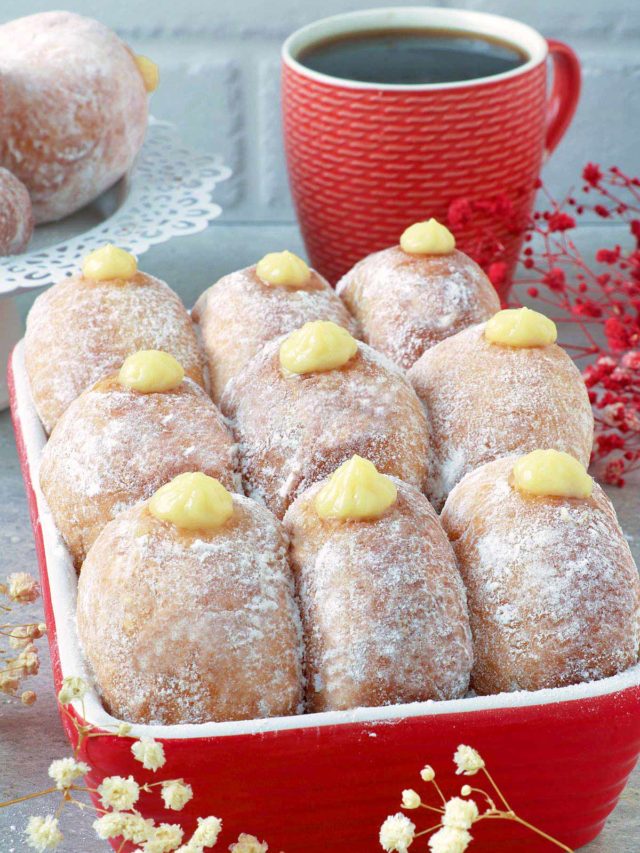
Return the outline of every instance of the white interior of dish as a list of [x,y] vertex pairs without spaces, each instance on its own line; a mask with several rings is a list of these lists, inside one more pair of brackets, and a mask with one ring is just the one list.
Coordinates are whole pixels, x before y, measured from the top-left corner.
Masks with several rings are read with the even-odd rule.
[[[251,734],[290,729],[310,728],[353,723],[395,721],[403,718],[447,714],[471,713],[482,710],[537,706],[557,702],[567,702],[609,694],[640,684],[640,664],[620,674],[600,681],[566,687],[530,692],[519,692],[438,702],[431,701],[390,706],[242,721],[171,725],[133,725],[132,736],[176,739]],[[38,469],[46,437],[34,407],[24,364],[23,341],[14,350],[11,368],[15,384],[17,415],[25,446],[32,485],[35,493],[43,538],[60,661],[63,676],[81,675],[91,682],[76,633],[75,617],[77,580],[71,557],[58,532],[39,486]],[[84,700],[84,716],[88,722],[100,728],[115,727],[120,721],[105,711],[96,690],[91,689]],[[76,703],[78,714],[83,709]]]

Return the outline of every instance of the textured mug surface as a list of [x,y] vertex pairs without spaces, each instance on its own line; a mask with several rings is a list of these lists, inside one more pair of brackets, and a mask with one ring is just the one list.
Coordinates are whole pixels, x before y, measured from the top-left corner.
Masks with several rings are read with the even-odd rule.
[[[549,42],[529,27],[502,17],[458,10],[417,7],[365,11],[327,18],[294,33],[283,46],[283,101],[285,144],[291,188],[303,236],[313,266],[334,283],[358,260],[372,252],[397,243],[404,228],[411,222],[433,216],[446,223],[450,204],[458,198],[484,202],[506,194],[514,207],[511,220],[491,223],[481,216],[453,229],[460,247],[471,251],[490,223],[492,234],[504,242],[507,265],[512,268],[522,240],[511,226],[526,217],[533,203],[536,182],[544,157],[554,148],[569,123],[580,92],[579,62],[570,49],[558,42]],[[422,27],[475,33],[507,41],[522,50],[528,58],[519,68],[494,76],[458,83],[407,85],[381,85],[338,79],[310,70],[296,60],[301,51],[320,40],[342,34],[378,29]],[[553,86],[547,94],[547,55],[554,60]]]

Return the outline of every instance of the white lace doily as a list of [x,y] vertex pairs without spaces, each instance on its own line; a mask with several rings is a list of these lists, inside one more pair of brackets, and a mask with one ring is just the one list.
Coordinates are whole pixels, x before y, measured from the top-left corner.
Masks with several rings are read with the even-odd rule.
[[[153,246],[177,236],[184,236],[204,230],[211,221],[220,215],[222,208],[211,199],[216,185],[230,176],[231,172],[217,157],[197,154],[185,148],[180,142],[173,126],[151,119],[144,145],[130,173],[86,210],[58,224],[43,226],[36,230],[32,249],[21,255],[0,258],[0,296],[53,283],[79,267],[82,259],[89,251],[106,242],[112,242],[139,256]],[[87,219],[100,223],[87,230]]]

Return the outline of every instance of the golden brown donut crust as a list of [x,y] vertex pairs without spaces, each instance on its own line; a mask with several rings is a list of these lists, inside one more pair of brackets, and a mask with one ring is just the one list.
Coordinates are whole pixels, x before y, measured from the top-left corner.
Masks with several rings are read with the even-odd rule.
[[47,222],[61,218],[84,206],[117,181],[130,167],[143,142],[147,124],[147,93],[133,54],[114,32],[99,22],[70,12],[47,12],[17,19],[0,26],[0,164],[14,173],[30,190],[36,222]]
[[337,710],[417,701],[451,699],[466,694],[472,663],[472,647],[465,593],[452,549],[431,505],[416,489],[396,479],[398,501],[377,520],[365,521],[322,520],[316,513],[313,502],[323,483],[318,483],[303,492],[289,508],[283,520],[291,539],[290,553],[299,596],[304,628],[308,710],[313,711]]
[[192,322],[179,297],[163,281],[139,272],[129,281],[115,280],[95,281],[80,275],[65,279],[40,295],[35,301],[28,316],[25,337],[25,362],[35,406],[48,434],[68,406],[85,388],[119,368],[126,357],[141,349],[155,349],[167,351],[180,362],[187,376],[204,387],[204,356]]
[[431,474],[427,494],[436,509],[440,509],[453,486],[468,472],[485,463],[514,452],[528,452],[538,448],[549,448],[567,452],[588,466],[593,438],[593,417],[586,387],[577,367],[564,350],[555,344],[547,347],[517,348],[492,344],[484,340],[484,323],[464,330],[429,349],[408,372],[408,377],[425,407],[429,424],[431,452],[430,465]]
[[79,569],[90,547],[104,526],[121,511],[150,496],[161,486],[182,472],[199,471],[218,479],[231,491],[241,491],[235,444],[222,416],[204,391],[188,377],[173,391],[144,394],[122,386],[114,373],[82,393],[68,408],[57,423],[43,452],[40,470],[40,483],[57,526]]
[[488,277],[472,259],[458,250],[446,255],[410,255],[395,246],[368,256],[356,264],[338,283],[336,290],[361,325],[364,340],[405,369],[410,368],[427,349],[447,337],[469,326],[488,319],[500,309],[500,301]]
[[107,710],[117,717],[131,722],[170,724],[249,719],[302,712],[301,639],[299,617],[293,594],[293,581],[286,557],[287,540],[281,525],[266,508],[242,496],[233,495],[234,513],[220,530],[187,532],[151,516],[145,503],[129,509],[107,525],[94,543],[79,579],[77,617],[79,636]]
[[239,449],[244,488],[248,494],[263,502],[281,519],[294,498],[311,484],[323,478],[356,453],[374,463],[380,472],[396,476],[420,488],[424,487],[427,475],[428,438],[426,420],[420,403],[402,371],[366,344],[359,343],[357,354],[340,369],[285,377],[278,362],[282,337],[269,343],[226,388],[221,401],[222,413],[230,418]]
[[358,328],[356,323],[325,279],[313,270],[307,283],[296,289],[266,284],[257,277],[255,265],[226,275],[201,295],[192,311],[192,317],[199,326],[208,360],[212,398],[218,402],[228,381],[239,373],[264,344],[311,321],[328,320],[346,328],[357,337]]
[[453,544],[467,593],[475,656],[472,687],[481,694],[557,687],[608,677],[637,663],[639,646],[640,584],[636,567],[610,501],[597,483],[589,500],[522,495],[509,484],[516,455],[491,462],[470,473],[451,491],[440,519]]

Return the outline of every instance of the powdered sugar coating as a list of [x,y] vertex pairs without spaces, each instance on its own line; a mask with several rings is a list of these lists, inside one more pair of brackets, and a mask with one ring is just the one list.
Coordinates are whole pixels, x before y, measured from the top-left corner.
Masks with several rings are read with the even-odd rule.
[[585,385],[577,368],[569,356],[558,346],[519,348],[491,344],[484,339],[484,323],[464,330],[429,349],[408,372],[408,377],[425,406],[430,429],[431,473],[427,493],[436,509],[440,508],[452,488],[466,473],[487,462],[514,452],[527,452],[539,448],[550,448],[567,452],[588,466],[593,438],[593,416]]
[[128,170],[142,144],[147,124],[147,94],[132,52],[110,29],[97,21],[67,12],[47,12],[17,19],[0,27],[0,164],[14,173],[29,189],[37,223],[58,219],[82,207],[110,186]]
[[86,387],[119,368],[127,356],[141,349],[155,349],[167,351],[180,362],[186,375],[204,386],[204,357],[191,320],[179,297],[162,281],[139,272],[130,280],[94,281],[79,275],[65,279],[36,298],[28,316],[25,337],[25,360],[35,404],[46,431],[50,432],[58,419],[68,406]]
[[117,513],[150,496],[161,486],[182,472],[199,471],[218,479],[230,490],[241,491],[236,447],[220,413],[203,390],[188,377],[173,391],[143,394],[120,385],[115,374],[86,390],[70,405],[56,425],[44,450],[40,470],[40,483],[56,523],[79,569],[92,543],[103,528]]
[[450,494],[440,518],[453,544],[467,592],[475,652],[472,686],[482,694],[563,686],[612,676],[637,662],[640,639],[640,584],[638,572],[610,501],[596,483],[590,499],[526,496],[510,486],[510,477],[516,455],[486,464],[466,476]]
[[487,276],[473,260],[458,250],[446,255],[410,255],[395,246],[368,256],[353,267],[338,283],[337,292],[360,323],[363,331],[363,339],[405,369],[409,369],[426,350],[441,340],[468,326],[487,319],[500,309],[499,299]]
[[291,537],[291,561],[296,577],[305,634],[308,708],[313,711],[336,710],[435,699],[452,699],[466,694],[472,663],[472,647],[465,592],[449,542],[431,505],[416,489],[394,478],[398,491],[397,502],[375,521],[344,521],[319,519],[313,503],[323,483],[316,483],[298,497],[285,514],[284,523]]
[[0,167],[0,256],[18,254],[25,250],[31,238],[34,224],[30,195],[22,182],[6,169]]
[[301,712],[302,693],[300,620],[293,594],[293,580],[287,561],[287,539],[282,527],[267,509],[243,496],[233,495],[234,513],[222,528],[211,531],[187,532],[151,516],[144,503],[125,511],[106,526],[92,547],[79,578],[77,620],[79,637],[108,710],[117,717],[132,722],[169,724],[259,718]]
[[221,401],[221,409],[230,419],[239,448],[243,481],[247,494],[264,501],[280,519],[292,501],[306,488],[329,474],[355,453],[373,462],[381,473],[392,474],[420,488],[424,487],[427,474],[428,438],[426,420],[420,403],[402,371],[366,344],[358,344],[358,352],[340,369],[285,377],[278,362],[281,338],[269,343],[226,388]]
[[329,320],[348,329],[352,334],[357,335],[357,324],[324,278],[312,270],[309,281],[303,287],[293,288],[264,284],[257,275],[255,265],[226,275],[201,295],[193,309],[192,316],[199,325],[208,359],[213,400],[218,401],[228,381],[239,373],[264,344],[311,321]]

